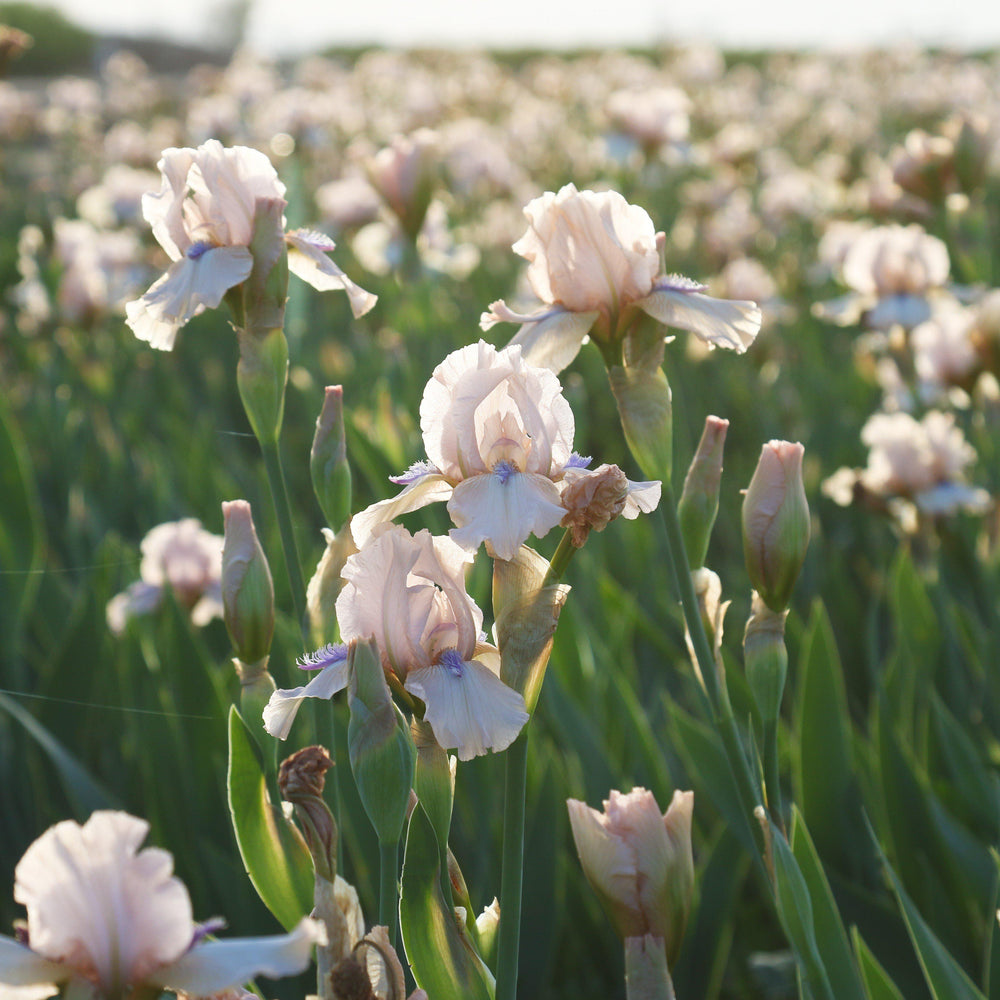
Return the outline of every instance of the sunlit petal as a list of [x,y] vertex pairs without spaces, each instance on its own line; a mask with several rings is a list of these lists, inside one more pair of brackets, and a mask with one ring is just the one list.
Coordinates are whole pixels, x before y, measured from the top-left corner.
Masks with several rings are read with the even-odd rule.
[[269,734],[281,739],[286,739],[299,707],[306,697],[328,699],[347,686],[348,674],[346,654],[343,660],[335,661],[321,671],[306,684],[292,689],[279,689],[274,691],[263,711],[264,727]]
[[476,476],[461,483],[456,487],[448,506],[449,513],[457,527],[450,532],[451,537],[461,546],[475,550],[483,541],[489,541],[499,558],[510,560],[530,534],[542,537],[560,522],[566,512],[560,503],[559,491],[553,482],[543,475],[514,472],[506,476],[491,474]]
[[320,922],[304,917],[293,931],[284,935],[211,941],[197,945],[175,962],[157,971],[152,980],[168,988],[197,996],[206,996],[231,986],[242,984],[257,975],[278,978],[303,972],[310,963],[314,944],[326,939]]
[[478,660],[464,661],[460,656],[449,659],[446,653],[442,663],[409,673],[405,688],[426,702],[426,717],[440,745],[446,749],[455,749],[460,760],[467,760],[491,750],[499,751],[507,748],[515,739],[528,718],[521,695],[503,683],[495,673]]

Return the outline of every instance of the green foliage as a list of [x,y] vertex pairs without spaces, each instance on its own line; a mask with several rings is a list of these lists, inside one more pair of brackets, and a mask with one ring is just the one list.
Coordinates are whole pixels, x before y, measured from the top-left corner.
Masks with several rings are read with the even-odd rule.
[[[809,312],[825,288],[809,282],[821,225],[793,218],[760,230],[751,246],[798,315],[767,328],[745,356],[695,357],[681,336],[666,348],[676,469],[686,468],[709,412],[731,419],[717,519],[706,558],[731,600],[722,655],[740,739],[747,748],[758,730],[738,651],[749,603],[738,510],[763,440],[803,440],[813,536],[787,626],[788,682],[777,738],[789,840],[771,826],[779,911],[765,867],[754,864],[755,834],[718,733],[704,716],[657,520],[612,523],[575,556],[563,580],[570,587],[530,726],[521,993],[598,1000],[621,995],[622,950],[580,872],[564,808],[568,796],[598,805],[613,788],[648,787],[665,808],[675,788],[695,788],[696,897],[674,978],[678,997],[732,1000],[791,997],[764,987],[754,970],[799,954],[803,995],[883,1000],[1000,996],[995,847],[1000,837],[1000,568],[994,536],[965,514],[911,536],[871,509],[835,507],[819,486],[838,466],[864,463],[858,431],[879,400],[853,331],[834,330]],[[251,736],[231,706],[239,694],[222,622],[196,627],[173,598],[114,637],[106,626],[106,602],[139,577],[139,541],[153,525],[191,515],[221,534],[220,501],[246,497],[274,571],[278,617],[270,665],[279,688],[302,682],[293,660],[302,652],[264,470],[238,394],[238,341],[220,311],[193,319],[168,355],[136,341],[116,313],[73,322],[56,316],[30,333],[5,295],[0,347],[0,934],[24,914],[8,892],[17,858],[50,823],[110,804],[151,820],[151,841],[172,851],[200,918],[225,914],[233,933],[261,933],[274,923],[246,880],[247,868],[278,921],[288,926],[312,905],[305,850],[276,809]],[[280,442],[306,578],[324,549],[309,467],[310,443],[327,384],[341,384],[355,511],[388,494],[387,478],[423,457],[418,404],[431,370],[450,350],[476,339],[482,308],[514,290],[521,265],[506,246],[483,245],[481,265],[462,281],[428,271],[400,278],[364,275],[344,234],[334,259],[381,300],[373,312],[355,321],[342,295],[317,295],[292,278],[287,327],[291,370]],[[420,757],[415,781],[427,807],[412,814],[403,875],[403,942],[432,998],[489,994],[489,982],[445,903],[447,846],[461,866],[476,913],[498,893],[503,759],[490,757],[459,764],[453,804],[446,755],[439,750]],[[548,142],[525,167],[532,190],[613,185],[650,212],[658,228],[694,233],[690,242],[668,240],[669,268],[708,279],[723,263],[689,208],[715,175],[700,163],[596,164]],[[17,283],[15,236],[25,222],[37,223],[50,246],[54,215],[72,214],[80,186],[105,168],[94,135],[12,134],[0,152],[0,285]],[[378,846],[350,772],[346,704],[305,706],[282,753],[317,739],[332,746],[343,876],[357,886],[369,924],[377,912]],[[575,447],[638,478],[598,351],[586,346],[562,380],[576,419]],[[301,135],[296,152],[278,164],[299,223],[316,215],[306,194],[337,173],[347,134],[322,151]],[[996,281],[985,234],[998,218],[996,183],[951,226],[963,229],[978,275]],[[975,481],[1000,489],[998,413],[977,403],[961,418],[981,455]],[[724,85],[739,93],[780,94],[797,62],[758,57]],[[59,72],[84,70],[85,39],[20,22],[36,39],[28,58],[59,50]],[[491,68],[538,90],[551,65],[523,55]],[[806,140],[812,118],[772,140],[804,167],[817,158]],[[449,210],[463,226],[481,225],[494,199],[464,198],[456,187]],[[886,156],[918,114],[896,107],[871,154]],[[441,504],[404,518],[410,528],[449,529]],[[469,584],[491,624],[489,572],[477,565]],[[575,126],[587,115],[585,87],[560,115]],[[694,141],[714,137],[716,121],[706,112],[692,118]],[[756,185],[765,164],[747,161],[733,175]],[[60,268],[43,258],[42,281],[55,297]],[[861,151],[843,155],[846,176],[861,179]],[[662,466],[669,445],[657,439],[649,454]],[[155,113],[175,113],[164,84]],[[11,4],[0,6],[0,21],[18,23]],[[556,533],[536,545],[550,559]],[[436,971],[441,946],[452,964]],[[488,333],[500,345],[514,329]],[[535,655],[546,644],[524,636]]]
[[446,903],[440,887],[440,853],[434,830],[422,807],[418,806],[412,814],[407,833],[401,884],[400,913],[402,936],[407,958],[418,985],[431,995],[446,1000],[490,1000],[493,993],[492,978],[474,949],[467,935]]
[[0,24],[6,24],[25,32],[32,37],[32,45],[12,64],[11,73],[17,76],[45,76],[65,74],[83,74],[92,71],[96,39],[93,34],[75,24],[54,7],[26,2],[0,2]]
[[279,804],[271,801],[262,762],[252,734],[233,705],[229,714],[230,758],[228,776],[229,803],[235,835],[247,873],[261,898],[285,929],[290,931],[312,908],[314,880],[312,863],[307,846],[297,828],[285,818]]

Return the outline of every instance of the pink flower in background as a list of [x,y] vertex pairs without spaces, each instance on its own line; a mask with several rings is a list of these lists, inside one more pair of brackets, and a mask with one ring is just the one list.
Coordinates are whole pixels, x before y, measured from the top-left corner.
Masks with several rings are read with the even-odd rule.
[[862,442],[869,447],[868,465],[863,469],[841,468],[824,482],[822,490],[838,504],[847,505],[853,501],[857,493],[888,502],[905,501],[914,505],[919,512],[932,516],[953,514],[961,509],[981,514],[992,506],[992,499],[985,489],[970,486],[965,480],[965,470],[976,458],[975,449],[967,442],[953,415],[931,410],[919,422],[908,413],[876,414],[869,418],[861,433]]
[[615,126],[644,146],[654,150],[665,143],[678,143],[686,141],[689,136],[691,101],[685,92],[675,87],[651,87],[645,86],[615,91],[608,97],[607,110],[609,117]]
[[[361,547],[378,524],[443,499],[455,525],[450,537],[471,551],[486,541],[500,559],[511,559],[530,534],[542,537],[567,515],[561,493],[569,480],[596,474],[585,469],[589,461],[572,452],[574,417],[553,372],[527,364],[517,344],[500,351],[483,341],[453,352],[436,368],[425,389],[420,411],[421,425],[428,461],[415,464],[406,474],[392,479],[405,487],[397,497],[374,504],[351,520],[356,543]],[[627,483],[637,507],[626,514],[655,507],[659,497],[658,483]]]
[[379,150],[367,164],[367,175],[372,186],[398,219],[404,231],[414,238],[420,230],[438,174],[441,156],[439,148],[440,140],[435,132],[427,128],[421,128],[410,134],[396,136],[389,145]]
[[931,317],[936,299],[943,297],[950,270],[948,250],[942,240],[928,234],[917,224],[906,226],[892,225],[875,227],[850,235],[846,229],[839,230],[848,234],[840,249],[840,278],[851,290],[847,295],[833,301],[817,304],[813,309],[819,317],[841,325],[850,325],[860,322],[871,329],[884,330],[897,325],[909,329]]
[[522,346],[527,361],[559,371],[572,362],[588,333],[603,341],[622,338],[640,310],[663,324],[692,331],[712,346],[723,346],[743,354],[760,329],[760,311],[754,302],[719,300],[704,294],[705,286],[682,276],[663,274],[660,257],[661,241],[647,212],[629,203],[617,192],[579,191],[570,183],[557,193],[548,192],[530,202],[524,211],[530,227],[512,249],[528,261],[528,282],[546,308],[531,314],[517,313],[499,299],[480,317],[483,330],[503,321],[523,324],[511,342]]
[[205,936],[223,926],[218,920],[201,927],[193,922],[190,898],[184,884],[172,874],[173,860],[169,852],[156,848],[139,849],[148,832],[149,823],[122,812],[97,811],[81,826],[73,821],[59,822],[31,844],[15,869],[14,899],[28,909],[26,941],[0,936],[0,994],[40,998],[55,994],[63,987],[79,998],[114,998],[165,988],[202,997],[244,983],[259,973],[273,978],[297,973],[309,966],[313,944],[322,937],[321,925],[306,918],[290,935],[206,942]]
[[163,601],[167,588],[171,589],[179,603],[190,610],[193,624],[205,625],[215,617],[223,617],[223,607],[221,587],[223,538],[203,529],[198,519],[188,518],[175,522],[167,522],[154,527],[141,542],[140,579],[110,601],[107,606],[106,615],[109,626],[115,634],[121,634],[129,617],[154,611]]
[[[225,149],[217,140],[209,140],[198,148],[166,149],[158,165],[162,175],[161,190],[142,197],[143,215],[152,226],[153,234],[174,263],[151,287],[141,299],[126,304],[127,322],[137,337],[160,349],[172,350],[178,329],[199,313],[219,305],[227,291],[248,279],[254,262],[250,248],[256,215],[262,206],[278,204],[283,211],[285,188],[266,155],[243,145]],[[361,315],[373,306],[376,298],[358,287],[325,255],[335,247],[329,238],[309,230],[296,230],[286,234],[289,270],[321,291],[340,287],[348,293],[355,316]],[[272,248],[276,259],[282,248]]]
[[[481,638],[483,614],[466,592],[464,580],[472,555],[446,537],[432,537],[426,529],[412,536],[401,526],[386,525],[379,527],[360,551],[348,559],[342,574],[346,582],[336,602],[337,618],[343,642],[374,637],[381,653],[385,671],[396,676],[406,689],[426,704],[425,716],[442,748],[456,749],[461,760],[508,747],[528,718],[521,695],[499,680],[500,651]],[[347,686],[347,646],[331,646],[303,662],[303,668],[322,670],[307,686],[274,692],[264,713],[265,728],[273,735],[286,738],[300,702],[306,697],[328,698]]]

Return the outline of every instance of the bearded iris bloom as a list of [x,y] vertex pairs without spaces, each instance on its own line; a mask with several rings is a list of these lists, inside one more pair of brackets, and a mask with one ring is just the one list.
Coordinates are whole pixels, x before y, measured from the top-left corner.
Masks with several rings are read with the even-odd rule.
[[271,735],[286,738],[301,701],[307,697],[328,698],[348,685],[348,645],[353,640],[375,637],[385,672],[426,705],[424,715],[441,747],[456,750],[460,760],[509,747],[528,718],[522,696],[500,681],[500,652],[482,636],[483,613],[465,590],[464,576],[473,555],[446,537],[433,537],[426,529],[413,536],[399,525],[380,525],[362,549],[347,560],[343,573],[346,582],[336,602],[337,620],[345,645],[327,647],[299,664],[305,668],[321,670],[311,682],[298,688],[274,692],[264,712],[264,726]]
[[[285,207],[285,188],[267,157],[257,150],[240,146],[225,149],[217,140],[209,140],[196,149],[172,148],[165,150],[158,165],[162,175],[161,189],[143,196],[142,209],[155,237],[174,263],[141,298],[126,305],[127,323],[139,339],[158,349],[172,350],[179,327],[205,310],[218,307],[226,293],[249,278],[255,260],[250,248],[258,211],[266,205]],[[318,290],[338,288],[347,291],[355,317],[364,314],[375,304],[375,297],[354,284],[326,255],[335,245],[327,236],[308,230],[297,230],[284,234],[289,269]],[[266,249],[276,260],[284,248],[279,240],[278,245]]]
[[[378,524],[439,500],[448,500],[448,511],[456,527],[450,533],[454,541],[472,551],[486,541],[497,557],[510,561],[530,534],[541,537],[564,520],[567,510],[562,500],[565,486],[593,473],[586,469],[590,461],[573,452],[574,417],[553,372],[527,364],[517,344],[500,351],[483,341],[452,353],[436,368],[425,389],[420,409],[421,428],[428,458],[392,481],[405,487],[397,497],[374,504],[353,518],[352,529],[356,543],[361,547]],[[659,498],[659,482],[628,483],[629,502],[623,516],[630,517],[655,508]]]
[[187,888],[172,874],[173,860],[167,851],[150,847],[139,849],[150,828],[147,822],[122,812],[97,811],[82,825],[66,820],[50,828],[30,846],[15,870],[14,899],[28,908],[25,941],[0,936],[0,995],[36,1000],[53,995],[63,988],[77,1000],[118,1000],[143,989],[169,989],[203,997],[243,983],[260,974],[273,978],[302,972],[310,962],[313,944],[323,937],[321,925],[305,918],[291,934],[207,942],[206,935],[220,929],[221,921],[195,925]]
[[579,191],[570,183],[556,193],[548,192],[530,202],[523,211],[530,226],[511,249],[529,262],[526,278],[544,307],[533,313],[517,313],[500,299],[482,314],[480,326],[485,330],[502,321],[522,324],[511,343],[522,345],[526,361],[558,372],[572,362],[588,335],[605,345],[621,341],[642,313],[665,325],[691,331],[709,344],[743,353],[756,337],[761,323],[761,312],[754,302],[716,299],[705,294],[706,286],[683,276],[664,273],[661,262],[662,234],[657,234],[649,215],[616,192]]

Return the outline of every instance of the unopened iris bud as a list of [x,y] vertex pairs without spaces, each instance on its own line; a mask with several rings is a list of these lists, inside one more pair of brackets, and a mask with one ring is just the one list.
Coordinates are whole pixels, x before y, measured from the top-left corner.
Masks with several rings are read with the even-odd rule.
[[787,607],[806,554],[810,532],[809,510],[802,478],[802,461],[804,450],[802,444],[775,440],[764,445],[760,459],[744,498],[742,516],[745,561],[751,582],[763,601],[772,611],[781,612]]
[[225,623],[238,658],[246,664],[252,665],[266,659],[269,654],[274,630],[275,615],[273,582],[267,559],[256,534],[250,505],[245,499],[222,503],[225,524],[221,584]]
[[486,907],[476,919],[480,953],[483,959],[490,968],[495,968],[496,953],[497,949],[500,914],[499,900],[495,897],[492,903]]
[[357,641],[351,645],[349,656],[348,698],[350,709],[348,740],[350,762],[360,797],[380,842],[392,844],[399,840],[406,817],[410,794],[413,787],[416,753],[408,732],[391,699],[377,645],[371,640],[366,642]]
[[574,839],[585,874],[624,939],[652,935],[663,940],[669,962],[673,962],[679,951],[693,895],[694,877],[691,831],[694,792],[675,791],[668,813],[661,816],[653,794],[639,787],[626,794],[612,791],[601,813],[572,798],[567,802]]
[[324,403],[317,422],[310,458],[310,468],[314,492],[328,524],[337,532],[345,523],[351,515],[352,491],[351,474],[346,452],[346,442],[343,415],[343,390],[341,386],[328,386],[325,390]]
[[700,442],[688,470],[678,507],[678,511],[685,548],[691,568],[696,569],[705,565],[710,536],[717,515],[723,460],[724,444],[729,421],[715,416],[708,416]]

